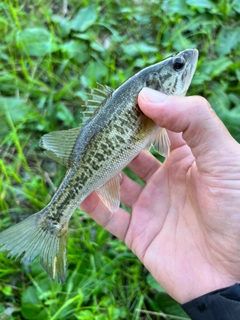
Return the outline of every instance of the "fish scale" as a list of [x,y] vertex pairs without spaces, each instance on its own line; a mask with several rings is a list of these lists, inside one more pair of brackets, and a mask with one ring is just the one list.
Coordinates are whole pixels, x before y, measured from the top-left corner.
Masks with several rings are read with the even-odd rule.
[[154,65],[147,67],[127,80],[115,90],[99,84],[90,96],[83,115],[83,123],[81,127],[68,130],[52,132],[43,136],[40,141],[40,146],[44,148],[47,156],[67,167],[67,171],[60,185],[49,203],[45,208],[6,230],[0,233],[0,250],[9,252],[10,256],[20,257],[24,260],[32,261],[39,254],[41,264],[52,279],[58,276],[59,283],[64,283],[66,279],[67,257],[68,222],[75,209],[92,191],[96,191],[101,200],[112,213],[117,214],[120,202],[120,192],[121,172],[142,150],[150,147],[151,143],[158,152],[164,156],[168,156],[170,151],[170,142],[166,130],[157,126],[152,120],[143,114],[137,103],[138,93],[146,86],[169,95],[184,95],[188,89],[195,70],[198,58],[198,52],[195,48],[182,51],[176,55]]

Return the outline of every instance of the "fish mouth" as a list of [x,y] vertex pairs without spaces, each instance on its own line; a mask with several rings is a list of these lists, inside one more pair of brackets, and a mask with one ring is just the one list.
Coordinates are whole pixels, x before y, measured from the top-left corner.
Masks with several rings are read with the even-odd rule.
[[190,80],[191,80],[195,72],[197,65],[197,64],[199,53],[197,49],[192,49],[192,58],[191,65]]
[[197,49],[187,49],[181,52],[180,53],[181,56],[181,53],[187,62],[188,69],[189,68],[190,68],[189,77],[190,81],[191,80],[193,75],[195,71],[197,66],[198,56],[199,54]]
[[182,92],[181,96],[185,96],[189,87],[194,74],[197,66],[197,64],[199,53],[197,49],[188,49],[184,51],[190,51],[188,52],[192,55],[191,56],[189,60],[189,65],[190,69],[189,74],[187,80],[187,87],[185,91],[183,92]]

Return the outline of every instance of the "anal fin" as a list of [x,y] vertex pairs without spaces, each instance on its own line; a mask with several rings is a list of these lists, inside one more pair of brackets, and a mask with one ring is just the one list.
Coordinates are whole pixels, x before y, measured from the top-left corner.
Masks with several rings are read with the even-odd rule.
[[102,186],[96,190],[95,190],[98,195],[103,202],[110,211],[114,213],[118,210],[120,203],[120,189],[121,175],[120,173],[114,177]]

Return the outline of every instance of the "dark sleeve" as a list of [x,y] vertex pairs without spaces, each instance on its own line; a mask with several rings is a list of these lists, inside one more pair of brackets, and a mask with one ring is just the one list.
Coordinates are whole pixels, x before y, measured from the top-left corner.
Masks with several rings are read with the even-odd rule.
[[208,293],[182,305],[181,306],[183,310],[187,313],[192,320],[240,320],[240,284],[235,284],[235,285]]

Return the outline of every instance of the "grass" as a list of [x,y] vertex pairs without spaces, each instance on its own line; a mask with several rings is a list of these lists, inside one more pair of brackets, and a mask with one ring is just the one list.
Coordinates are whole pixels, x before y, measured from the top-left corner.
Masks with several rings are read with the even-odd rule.
[[[239,18],[240,8],[239,1],[221,0],[216,3],[210,0],[198,1],[191,0],[133,1],[119,1],[35,0],[3,0],[0,4],[0,29],[1,33],[0,60],[0,230],[4,229],[44,207],[50,199],[64,173],[64,169],[46,157],[37,144],[41,136],[50,131],[77,127],[81,121],[80,111],[87,92],[99,82],[115,88],[136,71],[183,49],[198,47],[200,55],[197,71],[188,94],[201,94],[207,98],[235,138],[240,142],[240,59]],[[79,210],[71,218],[68,252],[69,265],[67,282],[63,286],[51,281],[41,267],[38,260],[29,265],[23,265],[16,261],[8,259],[5,254],[0,253],[0,314],[0,319],[79,319],[84,320],[99,319],[183,319],[188,318],[178,304],[167,295],[125,245],[98,226],[84,213]]]

